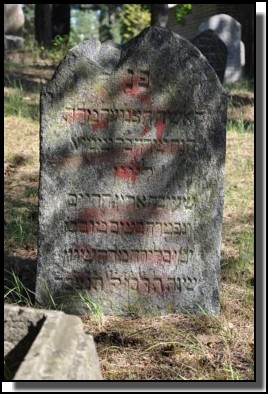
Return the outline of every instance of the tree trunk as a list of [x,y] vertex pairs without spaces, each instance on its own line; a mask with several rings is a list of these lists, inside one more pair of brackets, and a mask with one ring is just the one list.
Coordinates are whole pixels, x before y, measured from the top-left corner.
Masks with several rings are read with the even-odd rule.
[[255,9],[254,4],[241,4],[241,12],[240,10],[241,19],[240,19],[242,27],[242,36],[241,38],[244,43],[245,47],[245,77],[250,78],[254,78],[254,72],[255,64],[254,60],[255,44],[255,34],[254,30],[255,18]]
[[35,7],[35,37],[38,43],[46,48],[50,47],[52,43],[52,4],[36,4]]
[[35,7],[35,38],[38,43],[46,48],[50,47],[52,43],[52,12],[53,4],[36,4]]
[[107,4],[105,4],[104,7],[101,8],[99,15],[99,38],[101,42],[104,42],[113,38],[111,32],[111,15],[110,6]]
[[52,19],[52,38],[55,38],[57,35],[62,36],[69,36],[70,32],[70,4],[53,4]]
[[151,26],[155,26],[163,28],[166,28],[168,20],[168,4],[151,4]]

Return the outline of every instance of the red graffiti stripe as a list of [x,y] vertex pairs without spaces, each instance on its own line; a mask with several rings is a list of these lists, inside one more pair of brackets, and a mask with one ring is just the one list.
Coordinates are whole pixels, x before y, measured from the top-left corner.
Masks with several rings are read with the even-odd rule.
[[138,97],[142,103],[150,107],[152,106],[152,102],[151,98],[146,94],[144,93],[140,93],[139,92]]
[[120,164],[116,165],[115,169],[114,176],[123,180],[130,181],[134,184],[135,184],[136,180],[138,175],[140,175],[140,168],[135,158],[129,165],[127,164]]
[[156,126],[155,124],[156,130],[156,138],[159,140],[163,138],[163,135],[165,126],[162,120],[158,119],[156,122]]
[[[133,208],[133,204],[129,203],[121,203],[116,207],[94,207],[80,208],[74,217],[74,220],[81,221],[87,221],[94,220],[98,221],[113,220],[126,220],[127,217],[130,220],[145,220],[147,217],[153,220],[154,216],[158,220],[170,221],[174,221],[174,216],[170,209],[157,207],[154,205],[141,206],[140,208]],[[178,218],[175,220],[179,220]]]
[[106,119],[99,121],[94,124],[92,124],[92,129],[95,133],[96,132],[100,129],[107,128],[108,126],[108,120]]

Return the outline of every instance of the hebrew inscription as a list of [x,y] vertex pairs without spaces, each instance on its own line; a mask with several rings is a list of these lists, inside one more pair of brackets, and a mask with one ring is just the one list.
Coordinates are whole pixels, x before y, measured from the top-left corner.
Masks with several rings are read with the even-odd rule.
[[132,304],[146,313],[168,313],[185,309],[198,310],[198,304],[214,313],[219,311],[219,269],[225,147],[226,96],[213,70],[195,47],[178,35],[159,28],[148,28],[132,40],[121,46],[109,42],[101,44],[97,41],[84,41],[70,51],[60,64],[52,80],[44,87],[41,97],[41,159],[38,268],[36,291],[37,304],[46,305],[48,288],[53,297],[68,299],[66,307],[70,313],[83,313],[84,307],[74,295],[77,289],[101,306],[105,314],[126,314]]

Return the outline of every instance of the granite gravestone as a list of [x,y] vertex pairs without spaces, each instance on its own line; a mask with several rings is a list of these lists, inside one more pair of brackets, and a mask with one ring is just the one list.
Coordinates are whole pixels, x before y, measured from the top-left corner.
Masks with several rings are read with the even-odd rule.
[[202,53],[207,59],[209,63],[215,70],[221,82],[223,82],[224,78],[225,71],[227,58],[227,49],[224,43],[220,39],[217,34],[210,30],[201,33],[192,40],[192,42]]
[[241,55],[240,51],[241,31],[241,24],[237,20],[230,16],[226,14],[218,14],[209,18],[205,21],[200,24],[199,29],[200,32],[210,30],[214,31],[225,45],[227,49],[227,61],[224,79],[224,82],[228,83],[232,83],[237,81],[240,79],[242,71],[241,70]]
[[219,282],[225,148],[226,96],[214,71],[205,58],[192,44],[175,33],[159,28],[149,28],[122,46],[110,42],[86,41],[73,48],[59,66],[52,80],[44,88],[41,95],[41,171],[39,197],[39,241],[36,295],[37,303],[45,306],[50,296],[65,306],[65,310],[72,313],[83,313],[87,307],[79,299],[79,294],[87,297],[95,304],[100,304],[105,314],[127,314],[134,310],[162,314],[169,313],[187,308],[198,311],[198,304],[214,313],[219,312]]

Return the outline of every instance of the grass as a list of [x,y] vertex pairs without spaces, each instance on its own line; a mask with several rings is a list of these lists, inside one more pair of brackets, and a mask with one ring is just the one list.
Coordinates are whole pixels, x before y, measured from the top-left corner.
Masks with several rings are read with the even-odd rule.
[[[4,278],[5,282],[4,289],[4,296],[5,302],[33,308],[35,307],[35,293],[27,288],[24,284],[20,277],[19,272],[13,269],[8,270],[6,268]],[[75,288],[73,288],[73,295],[72,299],[75,298],[79,301],[83,303],[84,305],[89,311],[91,315],[95,320],[95,322],[101,325],[103,316],[102,313],[102,308],[100,304],[93,302],[90,298],[86,296]],[[68,299],[59,298],[55,298],[47,284],[46,286],[46,295],[47,303],[44,309],[58,310],[60,311],[66,309],[66,305],[68,305]]]
[[39,106],[35,99],[33,103],[33,97],[27,95],[26,96],[20,81],[13,81],[9,79],[9,87],[5,88],[4,95],[5,102],[4,109],[4,117],[13,116],[20,118],[23,117],[28,119],[29,118],[35,120],[39,120]]
[[87,296],[83,293],[74,288],[74,292],[78,300],[79,301],[83,303],[85,305],[93,319],[92,321],[96,323],[100,327],[102,327],[103,321],[103,317],[102,306],[99,304],[94,302]]
[[131,379],[144,380],[222,380],[251,379],[253,364],[250,345],[245,342],[250,339],[240,338],[238,328],[234,322],[233,324],[222,315],[218,318],[205,313],[199,316],[185,313],[160,317],[143,317],[139,319],[106,317],[101,331],[96,333],[96,327],[92,325],[91,321],[88,316],[83,317],[86,329],[89,333],[93,334],[101,362],[104,378],[110,380],[127,380]]
[[[38,93],[32,95],[31,102],[26,100],[27,94],[22,88],[22,87],[5,88],[5,114],[4,137],[5,141],[4,154],[5,160],[13,166],[12,176],[5,177],[5,246],[8,250],[20,248],[23,246],[36,248],[37,223],[38,209],[38,197],[37,197],[39,173],[39,125],[37,119],[31,114],[32,103],[38,101]],[[15,108],[10,104],[13,103]]]
[[5,274],[4,279],[5,279],[4,292],[4,296],[5,302],[11,303],[23,306],[34,307],[34,293],[30,290],[26,288],[24,284],[19,277],[17,273],[13,270],[9,271],[10,270],[5,270]]
[[244,117],[242,116],[237,120],[228,120],[227,125],[228,129],[236,132],[237,133],[241,133],[243,134],[248,132],[249,133],[253,133],[254,131],[254,124],[242,118]]
[[250,93],[254,93],[254,80],[252,79],[245,79],[238,82],[233,83],[229,84],[225,84],[223,85],[225,89],[229,92],[241,94],[247,93],[246,94]]
[[228,114],[227,127],[228,131],[245,134],[246,133],[254,133],[254,85],[253,81],[244,81],[239,83],[227,85],[225,87],[228,93]]
[[[247,82],[228,87],[229,97],[227,132],[227,143],[225,195],[222,236],[221,281],[221,314],[215,317],[201,309],[199,314],[184,313],[153,317],[141,315],[134,305],[130,308],[128,317],[113,317],[103,316],[101,306],[94,303],[83,294],[74,289],[76,298],[87,306],[88,313],[82,316],[85,331],[93,335],[99,356],[104,380],[250,380],[254,379],[254,334],[253,330],[254,302],[254,166],[253,154],[254,150],[254,114],[252,100],[252,82]],[[26,90],[23,84],[6,79],[9,85],[5,87],[5,159],[14,166],[14,170],[5,179],[5,252],[9,258],[20,259],[22,266],[27,259],[35,260],[37,255],[37,196],[39,175],[39,126],[36,113],[32,112],[34,105],[38,105],[39,96],[37,88]],[[16,270],[9,269],[5,274],[5,301],[24,305],[33,306],[34,293]],[[56,300],[48,289],[48,308],[62,310],[65,300]],[[36,72],[36,77],[48,76],[46,68],[41,71],[27,64],[31,72]],[[14,64],[6,68],[8,75],[14,73]]]

